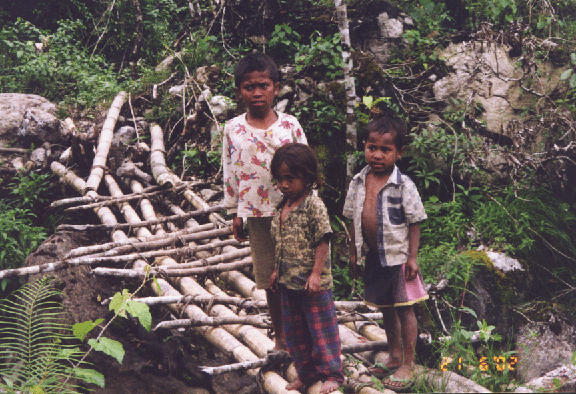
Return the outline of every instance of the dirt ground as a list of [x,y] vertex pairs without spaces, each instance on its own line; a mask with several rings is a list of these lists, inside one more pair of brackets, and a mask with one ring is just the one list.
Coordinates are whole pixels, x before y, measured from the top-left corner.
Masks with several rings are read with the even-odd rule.
[[[213,347],[204,339],[190,330],[180,331],[164,331],[148,332],[134,319],[117,318],[106,331],[105,336],[122,343],[126,354],[121,365],[113,358],[100,352],[92,352],[89,361],[93,364],[93,368],[105,375],[105,388],[90,387],[98,394],[158,394],[162,393],[181,394],[229,394],[255,394],[260,392],[255,381],[244,373],[228,373],[212,378],[206,377],[199,371],[198,366],[215,366],[233,363],[233,360]],[[70,324],[103,318],[107,321],[113,316],[108,307],[101,304],[101,300],[107,299],[123,289],[134,291],[140,284],[138,280],[132,279],[126,280],[113,277],[94,276],[90,267],[79,266],[44,274],[54,276],[63,294],[62,304],[69,314],[65,317]],[[89,237],[81,233],[71,232],[59,232],[47,239],[26,261],[25,266],[44,264],[57,261],[69,251],[77,247],[106,242],[106,239],[95,239],[94,234]],[[165,318],[168,311],[160,306],[151,306],[153,320],[152,327]],[[41,275],[34,275],[27,280],[36,280]],[[141,296],[151,295],[142,292]]]

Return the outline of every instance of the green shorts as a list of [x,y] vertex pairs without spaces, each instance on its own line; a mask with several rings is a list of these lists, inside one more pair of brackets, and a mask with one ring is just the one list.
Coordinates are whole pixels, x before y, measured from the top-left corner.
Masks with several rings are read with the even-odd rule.
[[269,279],[275,268],[275,246],[270,232],[271,228],[272,217],[247,217],[247,223],[255,281],[256,285],[258,289],[269,289]]

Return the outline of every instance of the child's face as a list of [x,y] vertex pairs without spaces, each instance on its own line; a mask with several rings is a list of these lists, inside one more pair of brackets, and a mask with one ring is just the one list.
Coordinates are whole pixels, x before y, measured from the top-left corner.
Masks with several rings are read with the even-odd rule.
[[236,93],[246,106],[250,114],[255,115],[263,115],[270,111],[272,106],[273,100],[277,94],[279,89],[279,83],[274,83],[270,77],[268,71],[255,71],[250,73],[244,74],[243,79],[239,87],[236,88]]
[[302,194],[306,187],[303,177],[299,174],[292,173],[286,163],[282,163],[278,168],[278,172],[275,177],[276,183],[281,192],[289,199],[294,200]]
[[372,172],[376,174],[387,175],[391,174],[394,164],[402,155],[403,149],[398,150],[394,141],[394,134],[388,133],[380,134],[376,132],[371,132],[365,144],[365,157],[367,162],[370,166]]

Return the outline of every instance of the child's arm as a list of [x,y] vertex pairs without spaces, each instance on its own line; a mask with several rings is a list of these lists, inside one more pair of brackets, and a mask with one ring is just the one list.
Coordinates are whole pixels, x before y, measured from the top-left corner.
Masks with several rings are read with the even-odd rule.
[[240,242],[244,242],[248,240],[244,231],[244,227],[243,218],[241,217],[235,216],[233,219],[233,233],[236,240]]
[[273,293],[276,289],[276,285],[278,277],[277,271],[275,268],[269,279],[269,288]]
[[406,280],[409,281],[415,279],[419,271],[419,268],[417,262],[417,257],[419,244],[420,234],[420,225],[418,222],[416,223],[409,224],[408,235],[408,240],[409,244],[408,251],[408,259],[406,264],[405,275]]
[[349,272],[353,278],[359,278],[361,275],[357,262],[358,257],[356,245],[355,232],[354,221],[352,220],[350,224],[350,228],[349,230],[350,234],[351,242],[349,249],[350,256],[349,263]]
[[315,262],[312,272],[309,277],[305,285],[305,289],[311,293],[315,293],[321,291],[321,274],[324,267],[325,262],[328,256],[329,250],[329,246],[328,237],[324,236],[320,241],[316,247]]

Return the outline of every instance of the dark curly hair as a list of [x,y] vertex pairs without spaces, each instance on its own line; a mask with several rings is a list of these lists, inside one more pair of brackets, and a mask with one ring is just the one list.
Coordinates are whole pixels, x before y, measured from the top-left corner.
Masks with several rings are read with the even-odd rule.
[[251,73],[255,71],[267,71],[270,78],[275,85],[279,80],[279,71],[274,61],[268,55],[258,52],[254,52],[245,56],[239,60],[234,69],[234,77],[235,87],[239,87],[242,83],[245,74]]
[[391,117],[379,117],[381,118],[376,118],[370,121],[367,126],[367,139],[371,133],[376,133],[381,134],[390,133],[393,135],[393,139],[394,143],[399,150],[403,148],[407,143],[406,129],[406,125],[402,119]]
[[279,172],[280,165],[285,162],[291,173],[301,175],[307,187],[314,188],[321,186],[322,182],[318,170],[318,163],[314,151],[307,145],[299,143],[288,143],[277,149],[273,157],[271,164],[271,170],[272,178],[276,178]]

